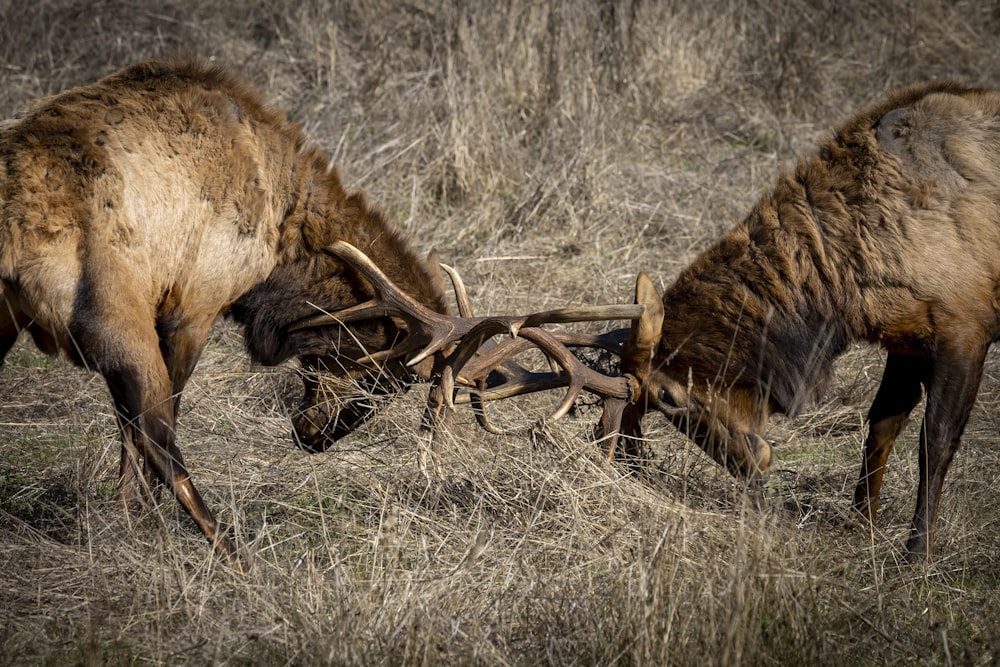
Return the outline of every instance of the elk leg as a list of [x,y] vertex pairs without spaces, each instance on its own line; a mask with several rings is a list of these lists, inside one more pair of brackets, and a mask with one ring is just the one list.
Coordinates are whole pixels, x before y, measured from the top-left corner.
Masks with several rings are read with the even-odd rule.
[[[134,430],[131,425],[122,420],[119,412],[119,426],[122,437],[122,445],[119,478],[119,496],[120,502],[128,515],[135,516],[147,508],[147,497],[154,505],[164,482],[153,471],[136,446]],[[181,393],[195,366],[205,343],[210,325],[183,327],[176,325],[165,327],[161,318],[157,327],[160,339],[160,351],[171,379],[172,395],[174,400],[172,425],[176,428],[176,420],[179,409]],[[143,485],[140,490],[140,479]]]
[[179,324],[170,330],[158,325],[161,354],[168,371],[173,401],[171,412],[172,420],[165,449],[153,447],[153,455],[147,460],[162,479],[168,483],[177,499],[185,508],[225,562],[239,572],[246,573],[247,567],[240,559],[237,551],[225,532],[218,524],[197,490],[184,466],[181,453],[174,440],[174,436],[181,395],[203,351],[212,323],[211,318],[201,322]]
[[129,370],[122,371],[102,369],[114,399],[121,423],[125,425],[124,440],[134,442],[134,448],[144,458],[145,464],[155,477],[170,488],[177,500],[192,518],[225,562],[241,572],[245,570],[234,547],[195,487],[184,465],[182,456],[174,441],[174,401],[169,389],[165,368],[159,363],[160,377],[156,384],[159,390],[145,386],[140,378],[154,374],[148,370],[143,371]]
[[910,414],[922,397],[921,384],[929,380],[930,362],[928,358],[907,356],[889,353],[881,383],[867,417],[869,427],[859,479],[854,494],[853,508],[874,523],[877,514],[880,489],[887,459],[899,434],[906,424]]
[[122,440],[120,460],[118,493],[119,501],[128,518],[135,517],[141,514],[147,507],[145,495],[155,501],[149,479],[143,479],[144,489],[139,481],[144,477],[141,473],[142,467],[142,459],[135,443],[135,436],[132,426],[124,422],[119,413],[118,418],[119,430]]
[[16,342],[21,329],[27,325],[27,318],[18,312],[15,312],[12,306],[3,295],[2,287],[0,287],[0,364],[1,366],[7,354]]
[[199,359],[206,342],[212,321],[187,323],[161,316],[157,322],[157,329],[160,341],[160,350],[170,378],[174,407],[174,426],[176,426],[176,417],[179,410],[181,395]]
[[623,399],[605,398],[601,419],[595,427],[594,437],[597,442],[603,443],[605,453],[609,461],[615,458],[620,443],[625,458],[637,458],[641,453],[640,445],[642,436],[641,425],[642,414],[637,407]]
[[919,481],[916,507],[906,548],[906,559],[911,562],[929,561],[933,545],[936,516],[945,475],[958,446],[978,391],[988,345],[971,346],[972,350],[942,346],[934,361],[934,372],[927,388],[927,403],[919,448]]
[[0,365],[2,365],[7,354],[16,342],[17,338],[16,331],[14,335],[9,335],[4,331],[0,329]]
[[[217,522],[192,481],[189,473],[184,466],[181,454],[172,439],[166,440],[166,444],[160,445],[155,438],[148,438],[146,445],[146,458],[151,468],[171,489],[177,499],[193,519],[215,550],[229,566],[240,572],[246,572],[247,568],[240,559],[237,551],[227,535]],[[163,427],[168,426],[163,422],[159,422]],[[151,431],[161,430],[154,427]],[[167,429],[162,429],[165,435]],[[171,435],[173,430],[169,428]]]
[[123,490],[138,478],[138,457],[142,456],[145,465],[155,478],[166,484],[224,560],[238,570],[244,569],[231,542],[217,523],[192,481],[174,441],[175,401],[171,376],[165,362],[153,314],[148,312],[139,298],[131,298],[126,290],[111,291],[106,285],[95,283],[81,288],[70,332],[84,356],[84,361],[104,376],[115,404],[126,452],[123,456]]

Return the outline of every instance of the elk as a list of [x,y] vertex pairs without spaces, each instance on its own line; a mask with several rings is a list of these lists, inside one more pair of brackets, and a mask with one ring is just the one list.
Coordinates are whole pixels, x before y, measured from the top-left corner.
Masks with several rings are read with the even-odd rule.
[[[226,563],[241,571],[247,566],[193,484],[174,439],[179,400],[215,320],[227,313],[243,326],[247,350],[255,361],[272,366],[297,357],[305,368],[305,403],[292,421],[301,446],[317,452],[363,423],[376,408],[368,401],[328,401],[321,385],[325,376],[352,380],[373,394],[397,393],[413,379],[433,379],[428,427],[433,430],[454,403],[455,382],[478,390],[475,400],[567,385],[569,402],[584,389],[623,399],[629,396],[627,379],[597,377],[568,360],[563,338],[538,328],[544,323],[606,318],[602,314],[558,311],[533,317],[474,318],[461,290],[466,316],[450,316],[435,255],[422,260],[363,193],[347,191],[325,154],[306,143],[305,135],[231,72],[193,59],[134,64],[98,82],[43,99],[0,129],[0,363],[25,329],[44,353],[64,352],[72,361],[102,374],[111,394],[122,439],[118,496],[129,515],[143,510],[162,484],[168,487]],[[560,362],[562,370],[533,375],[513,361],[523,341],[498,343],[487,361],[474,359],[481,343],[496,333],[518,331]],[[620,351],[621,335],[574,341]],[[611,315],[632,319],[639,312],[630,306]]]
[[643,314],[634,320],[623,352],[622,370],[641,386],[637,402],[609,398],[596,432],[608,436],[611,453],[621,434],[627,447],[641,436],[641,418],[650,410],[661,413],[735,476],[761,480],[772,460],[771,448],[763,436],[770,413],[795,415],[806,401],[819,397],[826,388],[834,360],[853,342],[875,342],[888,352],[883,377],[867,416],[868,430],[852,508],[874,522],[887,459],[913,408],[927,395],[919,446],[919,489],[905,553],[908,562],[930,561],[938,505],[946,472],[957,449],[979,387],[988,348],[1000,332],[1000,93],[942,81],[901,88],[860,112],[819,143],[817,150],[780,174],[773,189],[762,196],[745,219],[696,258],[660,297],[646,273],[638,274],[635,302],[646,305]]

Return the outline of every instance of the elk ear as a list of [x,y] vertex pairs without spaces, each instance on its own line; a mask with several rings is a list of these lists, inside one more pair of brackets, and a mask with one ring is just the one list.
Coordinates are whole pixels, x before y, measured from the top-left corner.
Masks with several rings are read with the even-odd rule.
[[626,373],[633,375],[641,384],[645,382],[657,346],[661,338],[664,313],[663,304],[650,278],[643,272],[639,272],[636,283],[635,303],[644,306],[643,314],[632,322],[629,338],[622,357],[622,370]]
[[434,281],[436,287],[443,293],[444,289],[444,277],[440,265],[440,258],[438,253],[434,248],[428,252],[425,262],[426,267]]
[[661,336],[664,313],[663,303],[652,281],[645,272],[640,272],[637,277],[635,293],[635,303],[644,306],[644,311],[639,319],[633,320],[631,336],[634,347],[640,350],[652,352]]
[[440,262],[440,258],[438,253],[434,248],[428,252],[425,262],[425,266],[432,280],[434,291],[443,298],[445,293],[444,278]]

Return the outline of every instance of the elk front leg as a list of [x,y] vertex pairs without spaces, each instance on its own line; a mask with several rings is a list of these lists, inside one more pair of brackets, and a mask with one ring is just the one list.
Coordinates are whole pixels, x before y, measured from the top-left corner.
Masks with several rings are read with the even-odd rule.
[[16,342],[21,330],[29,324],[29,318],[14,308],[13,304],[5,297],[2,284],[0,284],[0,365],[2,365],[7,354]]
[[[160,351],[169,376],[173,402],[171,426],[176,429],[176,418],[179,411],[181,393],[195,366],[206,341],[211,321],[187,324],[176,318],[161,315],[157,323]],[[119,500],[128,515],[135,516],[157,502],[163,482],[154,472],[139,450],[136,443],[139,436],[136,432],[135,425],[123,419],[119,410],[118,415],[119,426],[122,437],[122,445],[119,478]]]
[[878,511],[880,489],[887,459],[899,434],[907,422],[909,415],[920,400],[922,394],[921,385],[929,380],[930,362],[929,358],[906,356],[890,353],[887,359],[881,383],[868,414],[869,431],[865,442],[863,459],[858,482],[854,494],[853,508],[874,523]]
[[176,417],[179,412],[181,395],[186,384],[194,370],[206,342],[214,318],[198,318],[191,321],[172,317],[168,312],[158,318],[157,329],[159,333],[161,354],[170,379],[170,385],[174,403],[173,408],[174,424],[176,428]]
[[960,346],[957,342],[949,341],[938,344],[939,351],[934,360],[932,377],[927,388],[927,403],[919,447],[919,481],[916,507],[906,548],[906,559],[911,562],[929,561],[933,547],[936,517],[945,475],[959,444],[979,387],[988,343],[973,342],[967,346]]
[[641,425],[642,415],[638,407],[624,399],[606,398],[604,402],[601,419],[595,427],[594,434],[595,441],[602,443],[606,455],[609,461],[615,458],[621,443],[621,450],[626,458],[637,458],[641,452],[640,444],[642,436]]
[[[153,477],[167,486],[225,562],[238,571],[245,572],[246,568],[239,558],[238,553],[195,487],[184,465],[182,456],[174,441],[174,402],[164,364],[158,363],[158,370],[163,372],[102,369],[114,399],[120,422],[124,425],[123,438],[135,444],[133,448],[141,456]],[[144,383],[139,378],[157,375],[156,382]],[[131,468],[135,478],[137,466],[133,464]]]

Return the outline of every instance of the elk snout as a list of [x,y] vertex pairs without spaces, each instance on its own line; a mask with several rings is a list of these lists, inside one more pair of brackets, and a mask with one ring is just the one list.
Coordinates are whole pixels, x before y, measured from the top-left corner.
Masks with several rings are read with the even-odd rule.
[[767,479],[772,457],[770,444],[763,438],[757,434],[752,432],[747,432],[745,435],[746,442],[749,453],[743,473],[749,480],[763,482]]
[[295,439],[301,448],[310,452],[317,453],[325,451],[336,441],[351,433],[371,418],[377,407],[373,401],[360,399],[342,402],[338,405],[333,400],[303,406],[292,418]]

